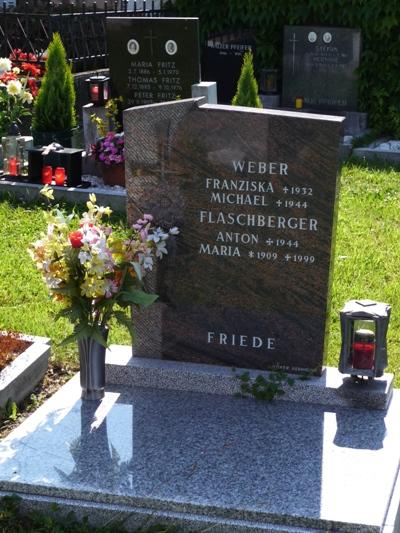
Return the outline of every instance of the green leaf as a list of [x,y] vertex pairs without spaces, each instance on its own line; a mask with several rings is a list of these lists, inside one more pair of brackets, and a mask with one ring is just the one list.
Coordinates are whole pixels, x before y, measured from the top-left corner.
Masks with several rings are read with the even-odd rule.
[[140,290],[132,289],[133,290],[125,291],[121,292],[119,300],[122,302],[139,305],[140,307],[145,308],[149,306],[155,302],[159,295],[154,294],[150,294]]
[[142,272],[140,264],[136,262],[132,262],[131,264],[133,267],[135,271],[137,277],[139,281],[142,281]]

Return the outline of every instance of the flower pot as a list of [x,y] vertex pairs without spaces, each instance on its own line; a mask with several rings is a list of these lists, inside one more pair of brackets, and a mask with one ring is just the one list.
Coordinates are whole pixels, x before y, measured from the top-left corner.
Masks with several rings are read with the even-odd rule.
[[104,183],[106,185],[113,186],[117,185],[125,187],[125,164],[123,163],[114,164],[110,165],[106,165],[102,162],[101,167]]
[[[80,381],[82,392],[81,397],[85,400],[98,400],[104,397],[105,391],[105,359],[106,347],[101,344],[96,340],[92,338],[87,338],[78,341],[79,356],[80,362]],[[103,337],[106,342],[108,335],[108,329],[104,329]]]

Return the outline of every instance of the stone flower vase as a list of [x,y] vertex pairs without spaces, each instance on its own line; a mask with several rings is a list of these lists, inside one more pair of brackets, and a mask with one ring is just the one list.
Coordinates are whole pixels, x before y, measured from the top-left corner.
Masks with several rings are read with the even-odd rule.
[[101,167],[104,183],[106,185],[113,186],[117,185],[125,187],[125,162],[122,163],[107,165],[102,162]]
[[[103,398],[105,393],[105,361],[106,347],[101,344],[96,340],[92,338],[87,338],[78,341],[78,345],[80,364],[80,382],[82,391],[81,398],[85,400],[98,400]],[[107,341],[108,335],[108,329],[104,327],[103,334],[104,341]]]

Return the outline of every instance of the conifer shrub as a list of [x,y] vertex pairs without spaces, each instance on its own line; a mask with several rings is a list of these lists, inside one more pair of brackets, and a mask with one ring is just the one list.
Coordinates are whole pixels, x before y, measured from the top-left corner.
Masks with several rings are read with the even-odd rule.
[[263,106],[258,95],[258,85],[254,75],[253,57],[252,52],[246,52],[243,57],[243,62],[239,79],[238,81],[236,94],[232,100],[232,105],[239,106],[262,108]]
[[54,32],[53,37],[48,49],[48,56],[46,62],[46,72],[34,104],[32,123],[32,130],[40,132],[57,132],[70,130],[76,126],[75,97],[75,91],[73,78],[70,67],[67,60],[66,52],[59,34]]

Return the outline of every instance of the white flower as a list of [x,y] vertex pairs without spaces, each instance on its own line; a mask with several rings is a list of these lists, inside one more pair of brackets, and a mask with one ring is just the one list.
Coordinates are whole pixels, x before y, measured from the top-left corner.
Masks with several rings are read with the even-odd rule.
[[19,67],[13,67],[12,70],[12,72],[16,75],[20,74],[21,71]]
[[82,265],[91,260],[91,254],[88,252],[84,251],[80,251],[78,255],[79,260]]
[[153,266],[153,258],[150,256],[148,256],[144,258],[143,262],[143,266],[145,270],[152,270]]
[[162,240],[166,240],[168,238],[168,234],[164,233],[164,232],[161,228],[157,227],[153,232],[153,234],[151,234],[148,236],[148,240],[150,241],[154,241],[154,243],[157,243]]
[[2,73],[6,71],[10,71],[12,67],[12,65],[11,61],[7,58],[0,58],[0,73]]
[[162,259],[163,255],[167,254],[168,253],[165,240],[162,241],[156,244],[156,257],[160,259]]
[[153,266],[153,258],[151,254],[151,250],[147,249],[144,253],[139,254],[139,264],[146,270],[152,270]]
[[62,283],[62,279],[58,278],[53,278],[50,276],[45,276],[45,281],[47,285],[50,289],[54,289],[59,287],[58,286]]
[[31,93],[27,91],[23,91],[22,95],[21,96],[21,101],[24,103],[31,104],[33,100],[33,97]]
[[169,234],[172,235],[177,235],[179,234],[179,230],[178,227],[173,227],[169,230]]
[[21,93],[22,89],[22,84],[17,80],[11,80],[7,85],[7,93],[13,96],[17,96]]

